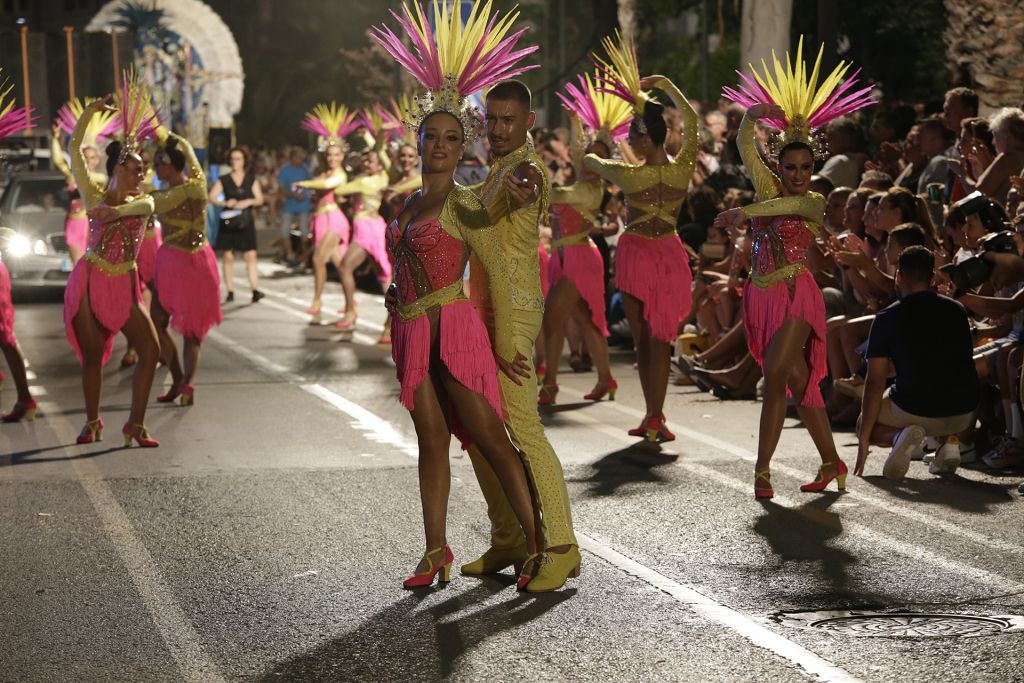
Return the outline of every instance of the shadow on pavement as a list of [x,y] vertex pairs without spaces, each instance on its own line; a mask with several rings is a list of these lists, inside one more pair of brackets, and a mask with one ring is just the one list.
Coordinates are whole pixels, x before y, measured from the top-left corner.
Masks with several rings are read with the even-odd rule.
[[437,604],[425,606],[431,596],[453,590],[449,588],[421,589],[364,620],[355,629],[300,655],[276,664],[254,679],[261,682],[331,680],[438,680],[452,676],[462,655],[502,632],[528,623],[573,596],[575,589],[540,595],[520,594],[510,600],[480,608],[482,602],[508,588],[500,582],[485,580],[469,590],[457,593]]
[[649,445],[642,441],[637,444],[609,453],[589,466],[594,470],[590,477],[570,479],[567,481],[589,483],[588,495],[596,497],[614,495],[621,486],[636,483],[666,484],[669,480],[661,475],[654,469],[675,462],[679,457],[678,453],[664,451],[660,444]]
[[[753,530],[769,543],[780,565],[792,562],[818,564],[817,570],[824,582],[830,585],[828,599],[834,602],[838,599],[857,604],[869,603],[888,604],[888,600],[883,596],[853,592],[849,586],[848,566],[858,561],[856,557],[841,548],[833,546],[832,542],[840,537],[843,531],[841,516],[829,509],[840,498],[840,494],[825,494],[794,510],[768,500],[759,501],[765,512],[754,523]],[[801,600],[813,603],[814,598],[801,589]],[[769,566],[766,570],[775,571]]]
[[927,480],[907,478],[897,482],[888,480],[881,476],[863,477],[865,482],[888,493],[894,498],[917,504],[944,505],[957,510],[974,514],[987,514],[991,512],[991,507],[995,505],[1015,502],[1015,497],[1012,492],[1016,483],[998,484],[965,478],[955,474]]

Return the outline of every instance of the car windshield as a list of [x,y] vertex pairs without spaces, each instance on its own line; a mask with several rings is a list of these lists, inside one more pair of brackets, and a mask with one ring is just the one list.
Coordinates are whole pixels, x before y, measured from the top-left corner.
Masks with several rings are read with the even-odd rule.
[[68,196],[65,182],[59,179],[43,179],[33,180],[23,179],[15,182],[9,189],[11,195],[8,207],[11,212],[20,214],[31,213],[58,213],[67,211]]

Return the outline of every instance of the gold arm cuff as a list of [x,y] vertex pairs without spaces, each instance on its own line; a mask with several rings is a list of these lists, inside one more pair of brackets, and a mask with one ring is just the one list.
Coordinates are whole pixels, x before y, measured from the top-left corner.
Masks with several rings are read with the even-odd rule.
[[408,322],[424,315],[431,308],[448,304],[460,300],[466,299],[463,289],[463,283],[461,279],[441,289],[432,292],[408,304],[397,306],[397,312],[402,321]]

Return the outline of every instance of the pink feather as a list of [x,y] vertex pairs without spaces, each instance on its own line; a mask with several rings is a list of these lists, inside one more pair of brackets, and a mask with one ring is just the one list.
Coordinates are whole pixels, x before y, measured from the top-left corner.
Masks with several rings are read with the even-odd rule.
[[17,108],[13,108],[0,118],[0,138],[4,138],[16,133],[31,129],[36,123],[34,108],[26,106]]

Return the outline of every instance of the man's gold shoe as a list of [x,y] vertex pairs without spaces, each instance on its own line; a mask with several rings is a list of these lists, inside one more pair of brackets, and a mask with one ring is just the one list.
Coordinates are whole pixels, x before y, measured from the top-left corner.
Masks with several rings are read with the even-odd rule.
[[527,585],[526,590],[533,593],[554,591],[564,586],[568,578],[578,577],[580,572],[581,558],[578,546],[572,545],[567,551],[559,553],[548,550],[546,554],[546,559],[537,574]]
[[490,548],[479,558],[461,566],[461,573],[465,575],[482,575],[498,573],[510,566],[514,568],[517,577],[520,573],[528,555],[527,548],[525,543],[508,549]]

